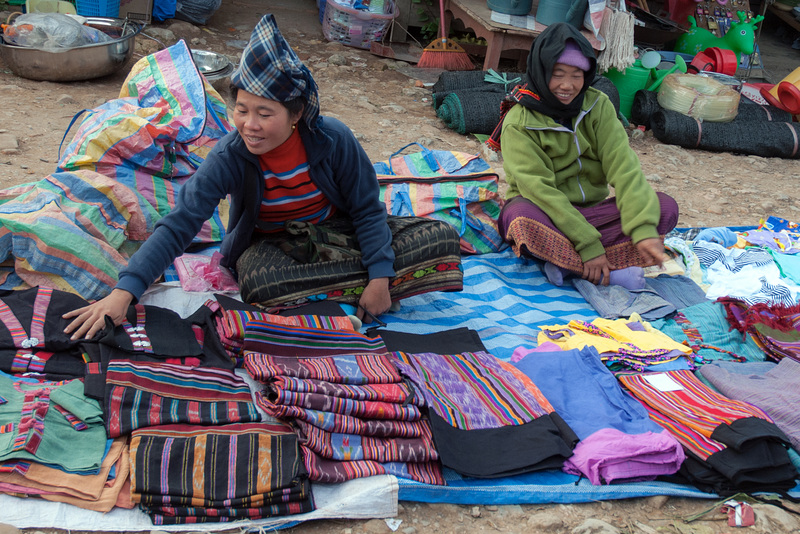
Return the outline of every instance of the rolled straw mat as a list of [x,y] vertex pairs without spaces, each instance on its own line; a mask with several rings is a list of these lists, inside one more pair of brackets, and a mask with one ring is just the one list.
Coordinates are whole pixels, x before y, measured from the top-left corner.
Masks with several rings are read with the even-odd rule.
[[797,123],[755,120],[750,121],[738,120],[726,123],[710,122],[702,122],[676,111],[663,109],[653,114],[650,121],[654,136],[663,143],[678,145],[683,147],[722,152],[729,152],[767,157],[800,158],[800,127]]
[[465,91],[463,92],[452,92],[446,96],[436,111],[437,116],[450,128],[462,134],[473,133],[490,135],[500,120],[500,105],[505,95],[501,92],[473,91]]
[[444,71],[440,75],[437,81],[432,87],[432,93],[445,93],[478,87],[489,86],[495,86],[500,87],[505,91],[510,92],[515,85],[523,83],[522,78],[524,77],[523,73],[503,72],[497,73],[501,76],[505,75],[507,80],[512,80],[516,78],[520,78],[520,80],[505,87],[505,84],[499,84],[485,81],[484,79],[489,71]]
[[[485,84],[481,86],[456,90],[460,94],[467,92],[491,92],[498,93],[502,95],[506,94],[502,86],[497,84]],[[446,91],[444,92],[437,92],[432,95],[434,110],[438,110],[447,95],[452,94],[455,91]]]
[[612,103],[617,114],[619,114],[620,104],[620,100],[619,91],[612,81],[604,76],[598,75],[592,84],[593,87],[601,91],[607,95]]

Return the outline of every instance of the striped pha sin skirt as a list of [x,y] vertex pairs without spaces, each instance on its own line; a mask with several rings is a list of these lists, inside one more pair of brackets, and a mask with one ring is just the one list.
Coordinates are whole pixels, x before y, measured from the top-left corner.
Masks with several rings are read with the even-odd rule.
[[[355,233],[351,219],[343,217],[337,217],[316,225],[299,222],[287,222],[286,231],[255,236],[253,243],[237,261],[241,294],[245,302],[268,308],[289,307],[326,299],[356,305],[368,280],[368,273],[361,261],[361,254],[354,237]],[[396,274],[390,281],[390,294],[393,301],[432,291],[460,291],[464,285],[458,231],[448,223],[419,217],[401,217],[389,216],[387,221],[393,237],[392,245],[395,255],[394,267]]]
[[[584,265],[572,243],[540,208],[522,196],[518,196],[507,201],[500,215],[499,225],[501,233],[511,245],[517,256],[528,255],[550,262],[561,268],[581,274]],[[601,233],[601,241],[609,262],[618,269],[640,265],[645,263],[630,238],[623,233],[619,210],[616,205],[615,198],[611,197],[593,206],[585,208],[575,208]],[[678,221],[678,206],[673,198],[663,193],[657,193],[661,209],[661,217],[656,229],[662,238],[675,227]]]

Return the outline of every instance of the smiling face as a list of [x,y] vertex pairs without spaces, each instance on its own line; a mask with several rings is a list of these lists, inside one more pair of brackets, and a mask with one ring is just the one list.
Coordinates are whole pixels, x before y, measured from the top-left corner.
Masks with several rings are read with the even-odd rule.
[[293,127],[300,118],[300,114],[292,115],[282,103],[261,97],[240,89],[237,93],[233,116],[234,124],[250,152],[257,155],[265,154],[284,143],[292,134]]
[[582,90],[584,83],[584,71],[576,67],[560,63],[556,63],[553,69],[552,77],[549,82],[548,87],[552,94],[562,103],[566,105],[573,101]]

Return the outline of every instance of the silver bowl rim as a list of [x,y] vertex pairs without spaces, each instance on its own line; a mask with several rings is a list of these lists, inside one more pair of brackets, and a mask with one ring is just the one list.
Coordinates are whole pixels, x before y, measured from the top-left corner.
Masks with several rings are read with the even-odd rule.
[[[233,62],[225,55],[214,51],[198,49],[190,49],[193,60],[199,72],[206,76],[218,75],[233,70]],[[197,62],[194,57],[195,52],[201,55],[206,54],[216,56],[225,60],[225,65],[217,70],[211,71],[204,71]]]

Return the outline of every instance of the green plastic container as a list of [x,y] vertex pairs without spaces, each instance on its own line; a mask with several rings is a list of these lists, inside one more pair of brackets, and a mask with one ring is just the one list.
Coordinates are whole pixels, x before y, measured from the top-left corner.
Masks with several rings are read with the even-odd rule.
[[635,64],[625,69],[624,73],[614,68],[609,69],[604,75],[613,83],[619,92],[620,102],[620,112],[626,119],[630,119],[630,114],[635,93],[639,90],[645,89],[651,74],[651,69],[644,68],[635,63]]
[[536,22],[547,26],[559,22],[567,22],[567,16],[572,4],[572,0],[540,0],[537,9],[535,17]]
[[515,15],[527,15],[530,13],[532,6],[532,0],[488,0],[487,5],[491,10],[506,14]]

